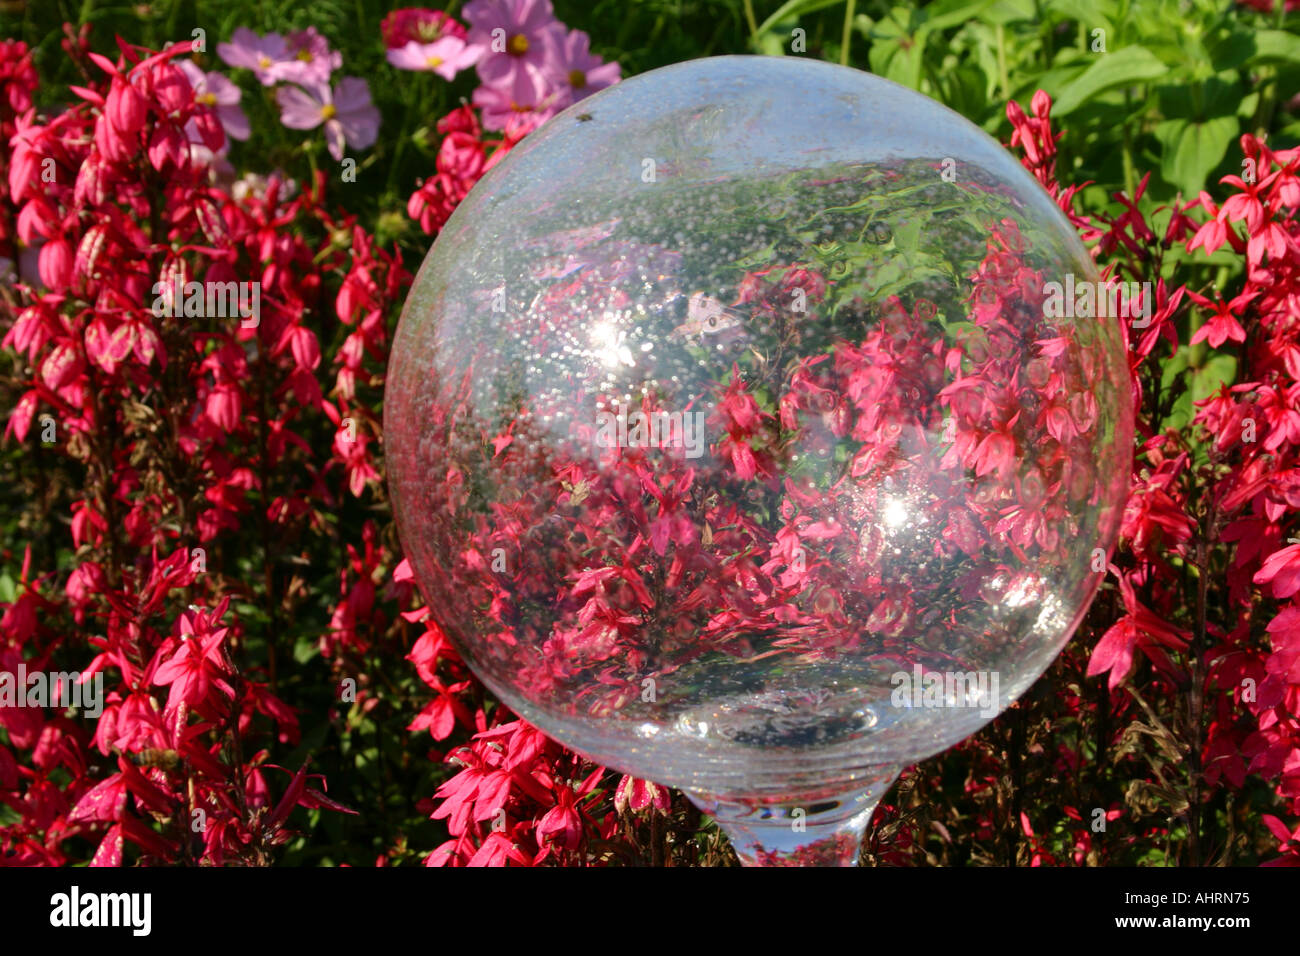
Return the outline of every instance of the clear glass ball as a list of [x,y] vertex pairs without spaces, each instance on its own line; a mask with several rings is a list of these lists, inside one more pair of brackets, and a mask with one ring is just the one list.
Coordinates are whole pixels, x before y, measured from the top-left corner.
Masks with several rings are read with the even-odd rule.
[[792,57],[714,57],[637,75],[575,105],[526,138],[471,191],[435,242],[411,290],[392,351],[385,407],[385,443],[399,534],[431,613],[482,681],[513,710],[574,750],[636,776],[714,795],[839,792],[843,781],[939,752],[987,723],[1041,675],[1075,629],[1099,583],[1125,498],[1133,424],[1121,323],[1087,253],[1054,201],[994,140],[953,112],[921,95],[860,71]]

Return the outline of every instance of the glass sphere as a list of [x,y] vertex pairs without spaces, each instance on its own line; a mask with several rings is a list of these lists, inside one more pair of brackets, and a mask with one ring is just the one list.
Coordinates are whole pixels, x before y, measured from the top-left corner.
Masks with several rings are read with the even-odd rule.
[[567,746],[629,774],[717,796],[835,793],[880,765],[908,763],[944,749],[990,721],[1044,671],[1077,626],[1099,582],[1126,496],[1132,426],[1126,355],[1116,306],[1066,217],[1016,160],[974,125],[926,97],[863,72],[793,57],[719,57],[683,63],[628,79],[573,106],[530,135],[475,187],[439,235],[410,292],[392,351],[385,406],[385,443],[399,534],[431,613],[479,677],[509,707]]

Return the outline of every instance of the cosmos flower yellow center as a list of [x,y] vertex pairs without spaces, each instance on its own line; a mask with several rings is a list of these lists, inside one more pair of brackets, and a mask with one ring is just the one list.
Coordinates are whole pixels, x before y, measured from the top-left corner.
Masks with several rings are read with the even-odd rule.
[[272,61],[266,54],[260,54],[258,60],[259,68],[266,69],[272,66]]
[[202,105],[215,106],[217,102],[214,93],[207,92],[198,95],[195,100]]
[[444,59],[438,56],[429,56],[426,61],[427,66],[431,69],[435,69],[443,63]]
[[585,72],[576,69],[569,72],[568,77],[568,81],[571,86],[576,89],[580,89],[586,86],[586,82]]
[[529,43],[525,35],[517,34],[509,38],[507,45],[507,50],[511,55],[518,56],[522,56],[526,54],[529,48]]
[[337,108],[332,104],[325,104],[321,110],[321,115],[323,119],[328,120],[334,117],[337,113]]
[[311,62],[314,58],[310,50],[306,49],[301,49],[297,55],[297,59],[306,62]]

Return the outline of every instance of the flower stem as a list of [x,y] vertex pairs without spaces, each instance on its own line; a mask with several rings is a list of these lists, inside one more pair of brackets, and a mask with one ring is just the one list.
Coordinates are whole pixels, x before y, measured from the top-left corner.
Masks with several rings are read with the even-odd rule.
[[757,50],[758,32],[758,26],[753,9],[752,0],[743,0],[744,11],[751,36],[751,45]]
[[1125,90],[1125,120],[1122,132],[1123,139],[1122,148],[1122,163],[1125,189],[1127,196],[1131,199],[1135,199],[1137,182],[1132,153],[1133,153],[1132,135],[1128,119],[1132,108],[1130,91]]
[[847,0],[842,35],[842,42],[840,56],[840,65],[848,65],[850,52],[852,27],[855,11],[855,0]]
[[1010,85],[1006,57],[1005,31],[1003,23],[998,23],[996,27],[996,56],[999,73],[999,80],[1001,91],[1000,99],[1005,100],[1009,99],[1011,95]]

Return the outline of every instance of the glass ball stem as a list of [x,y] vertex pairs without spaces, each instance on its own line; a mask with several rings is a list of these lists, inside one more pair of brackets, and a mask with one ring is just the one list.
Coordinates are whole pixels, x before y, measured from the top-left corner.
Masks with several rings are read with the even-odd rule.
[[857,864],[862,838],[876,805],[898,776],[902,768],[895,765],[873,767],[847,791],[838,795],[809,798],[718,798],[696,791],[687,791],[687,795],[698,808],[715,820],[731,842],[743,866],[818,866],[851,867]]

